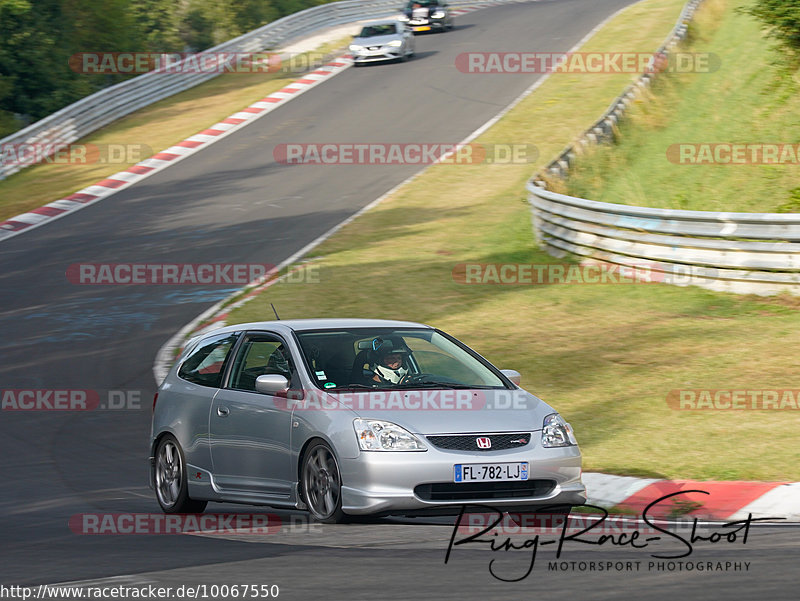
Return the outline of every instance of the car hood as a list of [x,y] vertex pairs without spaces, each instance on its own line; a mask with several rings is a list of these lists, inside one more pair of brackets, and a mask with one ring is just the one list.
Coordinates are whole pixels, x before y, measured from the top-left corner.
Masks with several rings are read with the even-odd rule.
[[377,36],[365,38],[354,38],[351,44],[366,46],[378,46],[387,44],[392,41],[397,40],[401,40],[401,36],[396,35],[391,35]]
[[539,398],[523,390],[469,390],[437,389],[431,390],[407,389],[391,391],[359,391],[336,393],[328,393],[328,402],[342,409],[350,409],[356,417],[386,420],[401,426],[413,433],[426,435],[435,434],[541,431],[544,417],[556,411]]

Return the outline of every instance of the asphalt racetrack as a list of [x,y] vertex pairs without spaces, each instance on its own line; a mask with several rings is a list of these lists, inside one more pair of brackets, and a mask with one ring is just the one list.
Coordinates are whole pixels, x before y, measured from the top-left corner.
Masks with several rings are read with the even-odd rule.
[[[630,0],[554,0],[489,8],[458,17],[455,31],[417,38],[417,56],[408,63],[352,68],[203,151],[95,205],[0,244],[0,381],[3,390],[85,390],[97,392],[102,404],[93,411],[2,411],[0,422],[3,493],[0,497],[0,583],[5,586],[97,580],[104,585],[278,585],[284,599],[533,599],[537,598],[796,599],[798,531],[790,527],[752,527],[747,542],[700,544],[688,560],[749,564],[749,568],[695,571],[648,569],[650,550],[576,544],[564,551],[564,561],[642,561],[639,570],[547,570],[554,548],[543,546],[530,576],[513,584],[493,578],[488,567],[512,580],[526,573],[531,548],[494,553],[483,544],[455,546],[446,566],[444,560],[452,528],[445,520],[376,520],[372,523],[335,526],[308,525],[300,512],[211,504],[207,513],[274,513],[288,523],[277,532],[261,535],[83,534],[74,516],[89,513],[160,513],[147,483],[148,440],[154,380],[151,370],[155,353],[181,327],[237,287],[233,286],[98,286],[73,284],[64,276],[69,265],[80,263],[278,263],[418,170],[420,166],[295,166],[276,163],[272,151],[278,144],[337,142],[457,142],[485,123],[540,76],[464,74],[454,67],[457,54],[468,51],[565,51]],[[670,539],[663,548],[682,549],[682,544]]]

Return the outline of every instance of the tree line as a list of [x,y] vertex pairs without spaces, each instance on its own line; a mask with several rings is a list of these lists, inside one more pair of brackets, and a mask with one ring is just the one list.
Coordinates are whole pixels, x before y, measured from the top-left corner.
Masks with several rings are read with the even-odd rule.
[[769,36],[777,40],[785,52],[795,59],[800,59],[800,0],[756,0],[753,4],[742,7],[742,12],[752,15],[758,19]]
[[0,0],[0,138],[52,113],[83,97],[129,77],[121,74],[97,75],[78,73],[69,68],[69,57],[82,52],[193,52],[203,50],[254,29],[281,17],[315,5],[323,4],[328,0]]

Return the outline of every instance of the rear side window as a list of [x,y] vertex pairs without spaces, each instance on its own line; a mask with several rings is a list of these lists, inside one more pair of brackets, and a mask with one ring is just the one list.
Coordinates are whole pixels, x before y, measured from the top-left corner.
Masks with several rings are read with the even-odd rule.
[[238,338],[239,332],[231,334],[225,334],[207,339],[199,344],[189,355],[179,369],[178,376],[185,380],[203,386],[220,387],[225,364],[231,349]]

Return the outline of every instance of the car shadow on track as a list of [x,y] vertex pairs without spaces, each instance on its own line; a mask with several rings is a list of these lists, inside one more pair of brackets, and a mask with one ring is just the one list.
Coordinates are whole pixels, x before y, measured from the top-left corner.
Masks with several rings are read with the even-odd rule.
[[[391,60],[370,62],[359,64],[354,64],[354,67],[361,69],[374,68],[391,64],[398,64],[403,62],[402,60],[398,59]],[[436,54],[439,52],[435,50],[427,50],[429,51],[417,52],[410,58],[408,60],[413,62]]]

